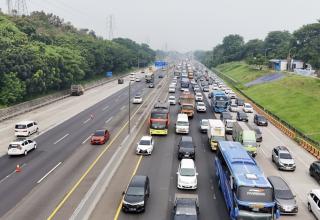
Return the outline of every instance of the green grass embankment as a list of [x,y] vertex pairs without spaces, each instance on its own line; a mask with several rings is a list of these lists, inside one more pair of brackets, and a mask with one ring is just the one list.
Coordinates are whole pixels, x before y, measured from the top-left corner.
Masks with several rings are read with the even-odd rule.
[[[252,69],[244,63],[237,63],[237,64],[233,63],[220,65],[217,69],[237,81],[242,83],[241,87],[243,92],[252,99],[259,104],[302,132],[309,137],[318,142],[320,142],[320,80],[318,79],[291,74],[286,74],[284,78],[278,80],[252,86],[248,88],[242,85],[268,73],[267,71],[261,71]],[[250,69],[249,72],[245,70]]]

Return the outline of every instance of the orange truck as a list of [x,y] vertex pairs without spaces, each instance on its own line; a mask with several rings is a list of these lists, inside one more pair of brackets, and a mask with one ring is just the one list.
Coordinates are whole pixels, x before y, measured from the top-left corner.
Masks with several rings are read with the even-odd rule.
[[184,113],[188,115],[188,117],[190,117],[192,118],[194,114],[195,103],[195,99],[194,95],[189,92],[183,92],[180,96],[179,100],[180,108],[180,113]]

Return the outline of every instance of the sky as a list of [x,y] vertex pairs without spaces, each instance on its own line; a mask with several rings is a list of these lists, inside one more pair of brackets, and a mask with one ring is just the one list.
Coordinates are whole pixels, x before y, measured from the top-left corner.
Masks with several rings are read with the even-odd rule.
[[[37,10],[53,13],[67,21],[71,22],[76,28],[86,28],[94,30],[97,35],[107,38],[109,32],[107,23],[107,19],[112,15],[113,25],[113,37],[120,37],[129,38],[139,43],[148,43],[153,49],[170,50],[175,50],[181,52],[185,52],[193,50],[210,50],[222,41],[224,37],[230,34],[238,34],[244,37],[245,41],[256,38],[264,39],[269,31],[282,30],[289,30],[291,33],[306,24],[316,22],[320,17],[320,0],[226,0],[164,0],[160,1],[150,0],[92,0],[88,1],[80,0],[25,0],[29,12]],[[5,12],[7,11],[6,0],[0,0],[0,8]],[[14,5],[17,0],[11,0]]]

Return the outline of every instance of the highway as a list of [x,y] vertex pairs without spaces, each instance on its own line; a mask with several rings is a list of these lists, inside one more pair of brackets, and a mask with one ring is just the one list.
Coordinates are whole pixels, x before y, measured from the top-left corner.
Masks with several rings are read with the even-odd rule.
[[[38,146],[36,150],[31,152],[25,157],[9,157],[6,155],[0,158],[0,197],[3,201],[0,204],[0,217],[18,219],[23,216],[28,216],[32,219],[43,219],[49,215],[61,198],[75,181],[81,176],[85,169],[97,156],[103,150],[105,146],[92,146],[89,139],[92,133],[97,129],[106,128],[110,130],[112,140],[114,136],[127,120],[128,116],[128,88],[126,87],[89,108],[83,111],[45,133],[35,138],[37,142]],[[145,98],[149,90],[142,78],[142,82],[132,84],[131,89],[131,96],[141,92]],[[14,172],[15,168],[18,163],[22,168],[22,172],[18,173]],[[140,106],[131,104],[131,112],[133,113]],[[59,175],[59,178],[49,178],[54,174]],[[38,207],[43,207],[43,209],[38,209]],[[42,191],[40,195],[38,191]],[[94,116],[92,119],[91,114]]]

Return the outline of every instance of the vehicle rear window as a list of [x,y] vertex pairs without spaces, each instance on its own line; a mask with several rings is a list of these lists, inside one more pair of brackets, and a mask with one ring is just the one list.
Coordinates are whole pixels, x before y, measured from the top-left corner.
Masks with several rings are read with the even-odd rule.
[[17,148],[21,145],[15,144],[10,144],[9,147],[9,149],[13,148]]
[[17,129],[25,129],[28,127],[26,125],[22,124],[16,124],[15,127]]
[[243,201],[254,202],[262,202],[260,203],[267,202],[273,202],[273,189],[271,188],[258,188],[254,187],[240,186],[238,192],[238,199]]

